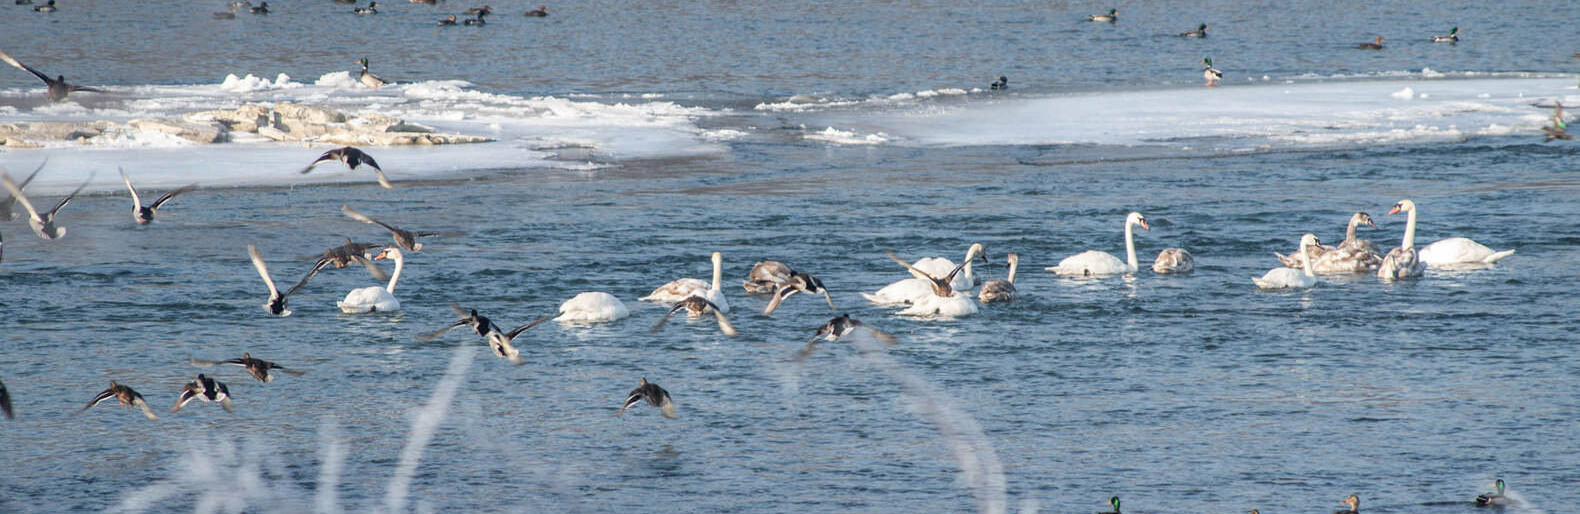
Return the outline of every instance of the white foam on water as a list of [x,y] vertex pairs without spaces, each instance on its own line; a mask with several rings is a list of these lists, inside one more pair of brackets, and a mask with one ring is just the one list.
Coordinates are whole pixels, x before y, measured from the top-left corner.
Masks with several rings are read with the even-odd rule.
[[[806,113],[808,126],[827,129],[805,129],[803,138],[837,144],[936,146],[1085,144],[1158,147],[1185,150],[1219,152],[1301,149],[1376,143],[1405,144],[1456,141],[1474,137],[1537,136],[1552,111],[1531,105],[1539,101],[1574,101],[1573,78],[1494,78],[1423,80],[1318,81],[1229,87],[1090,92],[1051,95],[974,98],[941,104],[931,103],[908,109],[856,109]],[[868,138],[848,127],[857,127],[880,138]]]
[[[74,95],[70,101],[32,106],[43,89],[0,92],[0,104],[12,97],[29,99],[0,106],[0,123],[55,121],[107,121],[123,124],[123,128],[82,141],[48,141],[39,149],[6,149],[0,153],[0,166],[13,170],[30,169],[47,156],[51,162],[30,189],[45,194],[69,191],[94,172],[99,172],[87,192],[110,191],[122,188],[113,168],[124,165],[140,187],[161,188],[196,182],[203,186],[270,185],[368,181],[371,174],[347,171],[343,166],[325,166],[306,176],[295,173],[322,152],[340,145],[277,142],[254,135],[237,132],[229,142],[202,145],[159,132],[124,128],[125,123],[138,118],[176,118],[192,112],[235,108],[245,104],[299,103],[357,114],[374,113],[398,118],[441,132],[489,137],[495,142],[460,145],[365,147],[398,185],[403,180],[450,176],[483,169],[584,167],[589,157],[607,166],[627,160],[710,155],[728,151],[723,142],[745,136],[740,132],[702,130],[696,121],[728,112],[680,105],[653,95],[636,95],[617,103],[554,97],[525,97],[480,91],[467,81],[443,80],[393,84],[375,91],[360,83],[352,73],[342,71],[322,75],[309,84],[280,73],[271,79],[249,74],[229,74],[219,83],[199,85],[110,87],[108,93]],[[576,148],[572,164],[557,161],[562,148]]]

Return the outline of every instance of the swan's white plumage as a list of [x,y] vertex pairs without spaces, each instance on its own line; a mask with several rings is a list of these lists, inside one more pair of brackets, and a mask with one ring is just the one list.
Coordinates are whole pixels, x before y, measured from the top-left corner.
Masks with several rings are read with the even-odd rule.
[[[876,304],[883,305],[898,305],[911,304],[921,298],[933,296],[931,283],[923,279],[914,277],[897,281],[872,294],[860,293],[863,297]],[[972,260],[984,252],[984,247],[979,243],[974,243],[968,250],[966,256],[966,265],[951,282],[951,288],[958,291],[967,291],[974,287],[976,278],[972,273]],[[935,277],[947,277],[958,265],[945,258],[935,257],[926,257],[911,263],[913,267]]]
[[897,314],[912,316],[926,316],[955,317],[976,314],[979,310],[977,305],[967,293],[957,291],[948,297],[940,297],[929,292],[927,296],[916,299],[909,308],[902,310]]
[[928,281],[917,278],[907,278],[888,285],[873,294],[861,293],[863,297],[876,304],[883,305],[896,305],[912,303],[916,299],[933,295],[931,285]]
[[391,312],[401,310],[400,302],[393,296],[393,290],[402,273],[404,260],[399,249],[391,247],[384,250],[374,259],[389,258],[395,260],[395,268],[386,287],[373,286],[355,289],[349,292],[343,300],[337,302],[337,306],[345,313]]
[[[1316,278],[1310,265],[1300,269],[1284,267],[1275,268],[1267,272],[1260,278],[1252,278],[1253,282],[1261,289],[1308,288],[1316,285]],[[1319,246],[1315,234],[1305,234],[1300,241],[1300,252],[1306,261],[1310,262],[1309,254],[1312,247]]]
[[1491,264],[1513,254],[1516,250],[1497,251],[1467,238],[1455,237],[1437,241],[1419,250],[1418,256],[1421,261],[1429,266],[1450,266],[1458,264]]
[[722,254],[714,251],[711,257],[713,266],[713,277],[711,283],[696,278],[684,278],[678,279],[657,288],[650,294],[638,299],[642,301],[654,301],[668,303],[674,303],[682,301],[691,296],[701,296],[716,305],[721,312],[729,313],[730,308],[721,288],[722,276]]
[[556,317],[554,321],[587,322],[612,321],[630,316],[629,310],[619,299],[609,293],[601,292],[582,292],[561,304],[559,308],[560,316]]
[[1133,226],[1138,225],[1149,230],[1144,217],[1140,212],[1130,212],[1125,221],[1124,230],[1127,260],[1123,260],[1105,252],[1089,250],[1061,260],[1057,266],[1044,268],[1059,275],[1074,276],[1102,276],[1137,272],[1138,266],[1133,237]]

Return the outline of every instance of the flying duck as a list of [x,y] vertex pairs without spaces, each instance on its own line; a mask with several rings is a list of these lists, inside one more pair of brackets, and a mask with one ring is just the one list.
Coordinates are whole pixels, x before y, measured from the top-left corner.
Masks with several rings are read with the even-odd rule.
[[1435,35],[1431,37],[1431,42],[1440,42],[1457,43],[1459,40],[1457,34],[1459,30],[1457,26],[1452,28],[1449,34],[1445,35]]
[[836,309],[829,293],[820,280],[811,275],[799,273],[792,270],[787,280],[779,284],[770,302],[763,312],[764,316],[769,315],[777,309],[783,300],[798,292],[802,292],[810,294],[823,294],[832,311]]
[[[339,161],[347,165],[349,169],[356,170],[361,164],[366,164],[374,170],[380,185],[386,189],[393,189],[391,185],[381,168],[372,157],[358,148],[348,146],[327,151],[298,173],[306,174],[312,171],[319,163],[331,161]],[[362,61],[364,68],[366,72],[366,57]]]
[[134,205],[132,212],[135,220],[139,225],[147,225],[153,221],[157,210],[165,203],[177,195],[195,189],[195,184],[187,185],[166,193],[150,205],[144,206],[141,201],[139,194],[123,170],[118,167],[124,182],[133,197]]
[[327,249],[323,252],[307,275],[291,290],[293,292],[303,286],[313,277],[328,266],[332,265],[337,269],[342,269],[353,263],[360,264],[366,268],[373,277],[380,282],[388,282],[391,277],[375,264],[372,251],[383,248],[383,245],[364,243],[354,243],[347,237],[344,245]]
[[77,412],[79,414],[98,404],[113,398],[119,400],[120,405],[134,405],[140,408],[149,420],[157,420],[158,418],[141,395],[130,387],[111,381],[110,387],[100,392],[84,407]]
[[398,227],[368,217],[343,204],[342,211],[347,216],[364,223],[378,225],[390,232],[398,247],[405,250],[415,252],[419,252],[424,245],[416,238],[440,235],[439,233],[431,232],[416,232],[404,230]]
[[666,324],[668,319],[675,313],[683,309],[687,310],[690,316],[700,316],[709,312],[714,314],[719,324],[720,330],[726,335],[732,337],[738,335],[726,316],[714,303],[698,295],[692,295],[676,303],[660,321],[652,327],[651,332],[656,333]]
[[203,374],[198,374],[197,378],[185,385],[171,411],[175,413],[195,399],[201,399],[206,402],[218,402],[228,413],[234,410],[226,385],[217,380],[207,377]]
[[284,368],[273,362],[250,357],[250,353],[244,353],[243,357],[230,359],[222,361],[214,361],[195,359],[189,361],[193,366],[208,367],[219,365],[234,365],[243,367],[252,376],[260,382],[271,382],[275,377],[270,374],[270,370],[276,370],[296,376],[305,375],[305,371]]
[[861,321],[851,317],[846,313],[832,319],[816,329],[814,336],[809,340],[806,346],[795,354],[795,360],[802,360],[815,350],[817,343],[821,340],[832,342],[857,330],[865,330],[876,339],[885,344],[892,344],[897,341],[896,337],[887,333],[867,326]]
[[64,198],[51,209],[43,214],[38,212],[16,184],[4,172],[0,172],[0,184],[30,213],[29,224],[40,238],[47,239],[55,239],[65,236],[66,228],[55,225],[55,216],[60,209],[66,205],[91,182],[92,176],[69,195]]
[[305,279],[290,290],[283,293],[279,291],[269,272],[261,254],[254,245],[249,245],[248,249],[253,265],[263,279],[270,292],[269,300],[262,307],[272,315],[283,317],[290,316],[293,311],[287,310],[287,297],[292,294],[306,283]]
[[[10,221],[16,219],[17,215],[14,209],[17,202],[16,197],[7,191],[4,199],[0,201],[0,221]],[[41,170],[47,162],[47,158],[26,178],[21,183],[18,187],[19,190],[25,189]]]
[[1201,23],[1196,30],[1189,31],[1178,34],[1181,37],[1204,38],[1208,36],[1207,31],[1209,27],[1206,23]]
[[22,63],[0,50],[0,59],[19,69],[29,72],[47,84],[47,95],[52,102],[64,101],[70,93],[80,91],[101,93],[105,91],[96,88],[74,85],[67,83],[62,74],[53,79],[39,71]]
[[638,387],[629,393],[624,403],[617,413],[618,418],[629,408],[645,400],[649,405],[659,408],[663,416],[670,419],[676,419],[675,407],[668,392],[660,386],[649,382],[643,376]]

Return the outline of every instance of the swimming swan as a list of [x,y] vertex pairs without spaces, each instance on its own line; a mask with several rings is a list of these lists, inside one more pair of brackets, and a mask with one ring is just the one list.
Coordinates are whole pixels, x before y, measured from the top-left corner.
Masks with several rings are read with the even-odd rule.
[[371,286],[352,290],[336,305],[345,313],[393,312],[400,309],[400,302],[393,296],[393,291],[403,270],[404,260],[402,252],[397,247],[385,247],[373,260],[379,260],[389,258],[395,260],[395,267],[386,287]]
[[1133,237],[1133,226],[1138,225],[1147,230],[1151,230],[1143,215],[1138,212],[1130,212],[1126,218],[1124,227],[1127,261],[1122,261],[1117,257],[1105,252],[1091,250],[1063,259],[1057,266],[1045,268],[1059,275],[1074,276],[1102,276],[1137,272],[1138,264]]

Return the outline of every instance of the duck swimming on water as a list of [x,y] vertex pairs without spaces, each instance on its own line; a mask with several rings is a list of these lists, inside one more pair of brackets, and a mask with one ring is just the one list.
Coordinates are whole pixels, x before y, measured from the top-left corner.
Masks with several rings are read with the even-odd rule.
[[1343,504],[1349,505],[1349,509],[1336,511],[1333,514],[1353,514],[1358,512],[1360,501],[1357,495],[1351,493],[1345,500],[1340,503]]
[[675,407],[668,392],[660,386],[649,382],[643,377],[639,383],[639,387],[631,391],[615,417],[620,417],[628,408],[645,401],[651,406],[659,408],[662,415],[669,419],[676,419]]
[[196,189],[196,184],[187,185],[168,192],[152,203],[146,206],[142,204],[139,194],[123,170],[118,167],[120,174],[134,201],[132,212],[136,223],[140,225],[147,225],[153,221],[157,210],[165,203],[182,193]]
[[525,17],[547,17],[548,13],[545,6],[541,6],[534,10],[530,10],[525,12]]
[[364,15],[377,14],[377,9],[378,3],[375,1],[371,1],[368,7],[363,8],[361,7],[353,9],[354,14]]
[[1112,507],[1113,511],[1101,511],[1096,514],[1121,514],[1121,504],[1120,500],[1118,496],[1112,496],[1108,503]]
[[443,19],[438,21],[436,25],[443,26],[452,26],[457,25],[457,16],[452,14]]
[[1478,507],[1501,507],[1509,505],[1511,503],[1508,498],[1504,495],[1505,487],[1505,482],[1501,479],[1497,479],[1494,484],[1495,492],[1485,493],[1477,496],[1474,503]]
[[52,102],[60,102],[65,100],[70,93],[81,91],[103,93],[104,91],[96,88],[73,85],[66,82],[62,74],[52,79],[39,71],[22,63],[4,52],[0,50],[0,59],[17,68],[29,72],[47,84],[47,95]]
[[1572,140],[1572,136],[1566,132],[1566,125],[1563,114],[1563,107],[1561,103],[1555,101],[1551,125],[1543,126],[1542,129],[1545,134],[1544,143],[1555,139],[1566,140]]
[[1003,90],[1007,89],[1007,76],[1000,75],[995,81],[991,83],[989,89],[992,90]]
[[1098,22],[1107,22],[1114,23],[1117,19],[1117,9],[1111,9],[1107,14],[1095,14],[1087,16],[1089,21]]
[[1385,39],[1383,36],[1375,36],[1374,42],[1358,44],[1356,48],[1360,49],[1377,50],[1382,50]]
[[38,12],[49,13],[54,12],[58,9],[56,4],[56,0],[48,0],[47,4],[42,6],[37,6],[33,7],[33,11]]
[[1458,43],[1459,39],[1457,35],[1459,29],[1457,26],[1452,28],[1449,34],[1445,35],[1435,35],[1431,37],[1431,41],[1436,42]]
[[1204,38],[1208,36],[1207,31],[1209,27],[1206,23],[1201,23],[1196,30],[1189,31],[1178,34],[1181,37]]

